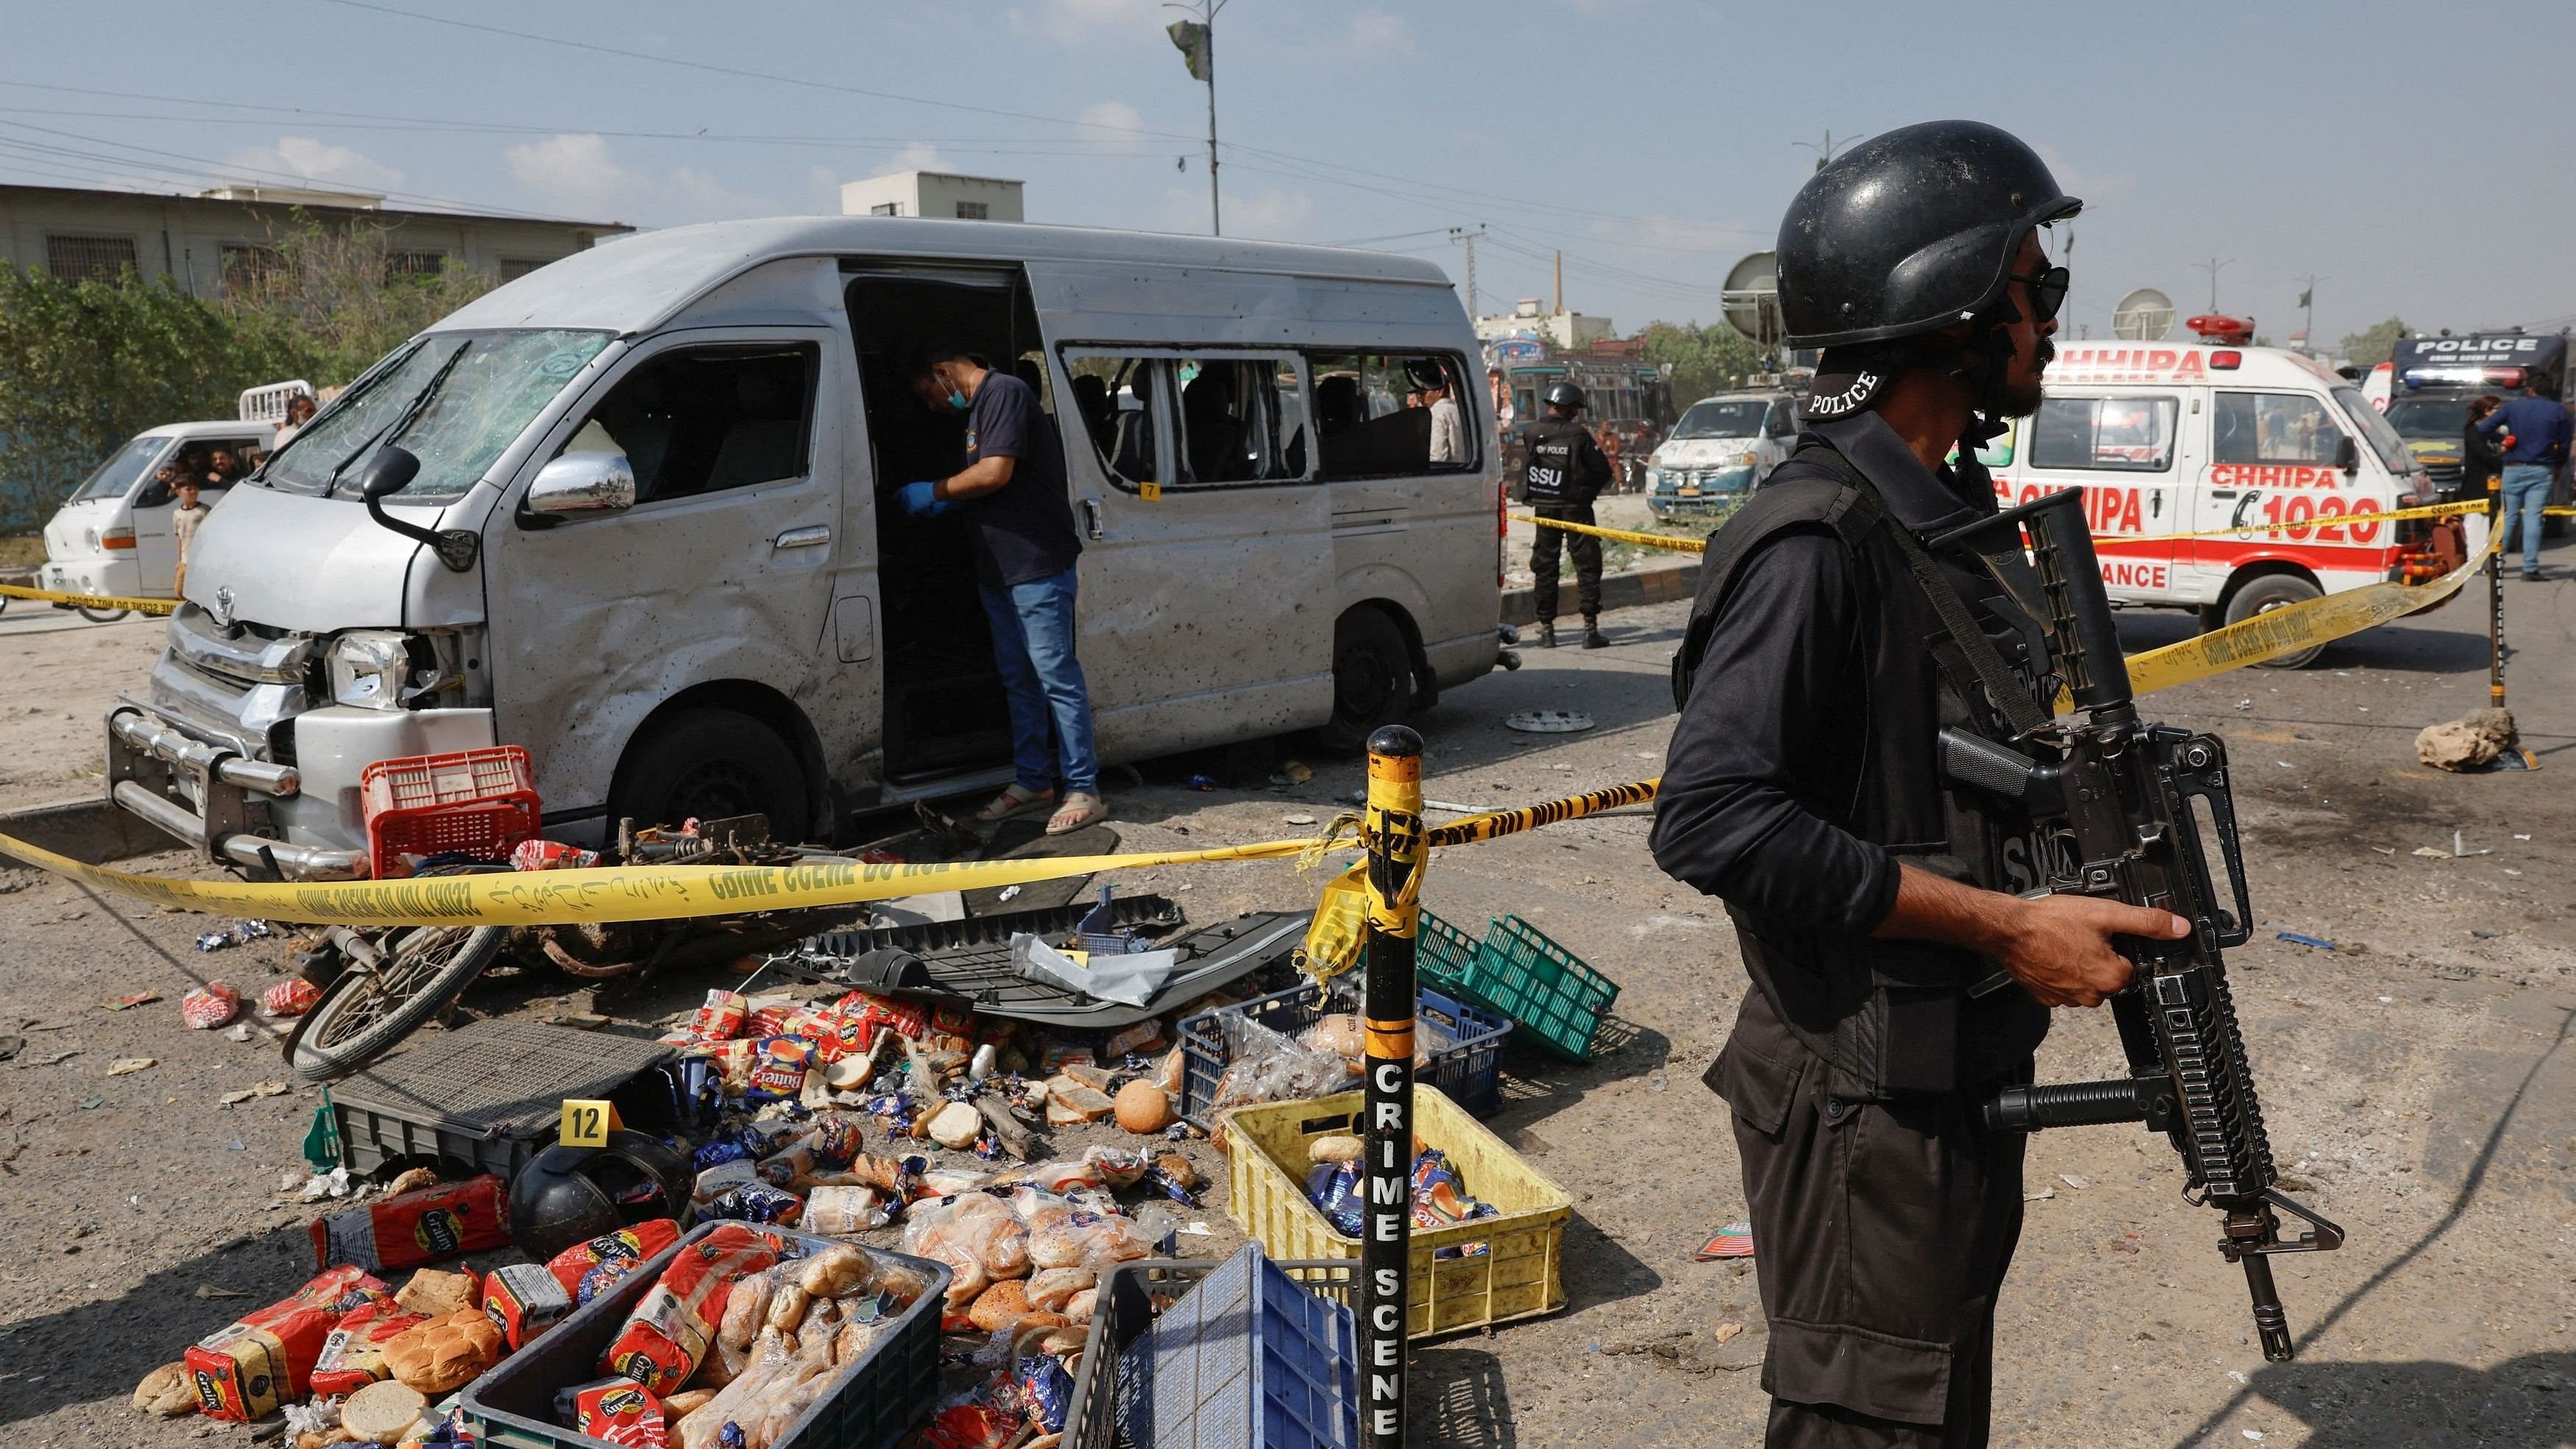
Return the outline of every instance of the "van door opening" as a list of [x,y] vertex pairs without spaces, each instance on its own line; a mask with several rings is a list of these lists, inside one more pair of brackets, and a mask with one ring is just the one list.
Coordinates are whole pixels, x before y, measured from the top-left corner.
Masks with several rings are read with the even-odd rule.
[[875,448],[874,496],[886,641],[883,733],[886,780],[896,784],[1007,765],[1012,755],[1008,711],[979,594],[969,525],[963,513],[918,519],[905,514],[895,495],[907,482],[948,477],[964,468],[966,415],[910,387],[915,362],[928,347],[948,343],[979,354],[989,366],[1029,382],[1051,418],[1059,406],[1047,374],[1039,328],[1024,276],[1018,267],[934,266],[845,262],[845,302],[857,350],[869,433]]

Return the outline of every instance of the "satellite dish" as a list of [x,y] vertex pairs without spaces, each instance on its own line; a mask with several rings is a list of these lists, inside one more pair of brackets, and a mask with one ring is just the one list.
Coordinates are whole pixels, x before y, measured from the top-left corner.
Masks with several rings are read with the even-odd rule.
[[1775,252],[1765,251],[1752,254],[1737,262],[1726,277],[1721,294],[1722,316],[1730,328],[1769,351],[1782,341],[1783,331],[1779,307]]
[[2139,288],[2129,293],[2118,302],[2112,311],[2112,330],[2118,339],[2136,342],[2151,342],[2166,339],[2176,317],[2176,309],[2170,298],[2155,288]]

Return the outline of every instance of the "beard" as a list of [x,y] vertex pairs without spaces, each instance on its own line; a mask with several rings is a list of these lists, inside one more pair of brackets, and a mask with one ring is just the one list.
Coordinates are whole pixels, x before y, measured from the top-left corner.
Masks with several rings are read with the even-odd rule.
[[2001,412],[2005,417],[2026,418],[2036,413],[2042,404],[2044,371],[2057,354],[2052,339],[2044,336],[2037,339],[2028,376],[2024,378],[2008,375],[2000,394]]

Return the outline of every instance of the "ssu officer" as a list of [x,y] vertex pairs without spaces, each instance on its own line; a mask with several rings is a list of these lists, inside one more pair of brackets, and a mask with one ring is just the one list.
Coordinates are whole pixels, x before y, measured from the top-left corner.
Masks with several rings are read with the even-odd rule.
[[[2069,274],[2049,264],[2037,230],[2078,211],[2031,148],[1996,127],[1953,120],[1889,131],[1833,160],[1802,187],[1781,226],[1776,259],[1789,344],[1824,348],[1796,452],[1712,539],[1674,678],[1679,707],[1651,840],[1662,869],[1728,905],[1752,987],[1707,1082],[1732,1110],[1771,1333],[1762,1384],[1771,1397],[1769,1446],[1974,1446],[1988,1442],[1994,1303],[2021,1226],[2023,1137],[1982,1132],[1975,1106],[2000,1086],[2027,1082],[2054,1005],[2095,1006],[2131,978],[2114,936],[2180,938],[2188,926],[2170,913],[2071,895],[2022,897],[2045,878],[2045,840],[1985,792],[1951,788],[1938,769],[1935,738],[1945,725],[2009,739],[1986,682],[2048,702],[2057,688],[2037,626],[1944,534],[1998,509],[1976,450],[2009,418],[2035,412]],[[2015,985],[1974,993],[2000,967]]]
[[[1561,380],[1550,387],[1545,396],[1546,416],[1530,430],[1524,474],[1524,495],[1538,517],[1590,525],[1594,522],[1593,502],[1612,478],[1608,460],[1577,416],[1587,405],[1581,387]],[[1575,566],[1579,607],[1585,623],[1584,649],[1607,647],[1597,627],[1603,552],[1597,536],[1541,526],[1537,529],[1531,562],[1535,577],[1534,602],[1542,647],[1556,647],[1559,547],[1571,554]]]

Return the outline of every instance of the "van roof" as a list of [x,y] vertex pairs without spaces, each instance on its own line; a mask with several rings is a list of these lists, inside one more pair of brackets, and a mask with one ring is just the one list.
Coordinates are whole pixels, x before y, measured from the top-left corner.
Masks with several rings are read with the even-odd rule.
[[494,290],[436,324],[432,331],[538,326],[609,330],[624,335],[650,328],[725,281],[765,262],[800,256],[859,256],[948,261],[1060,261],[1194,267],[1335,279],[1449,287],[1447,275],[1431,261],[1352,249],[1063,226],[908,218],[816,216],[726,221],[671,228],[609,239]]
[[224,436],[238,437],[247,433],[252,435],[272,431],[274,425],[264,421],[226,420],[191,421],[162,424],[141,431],[135,437],[166,437],[189,438]]
[[2044,375],[2047,387],[2098,385],[2235,385],[2282,388],[2351,386],[2345,379],[2304,354],[2277,348],[2223,346],[2196,342],[2148,343],[2087,341],[2060,344],[2057,357]]

